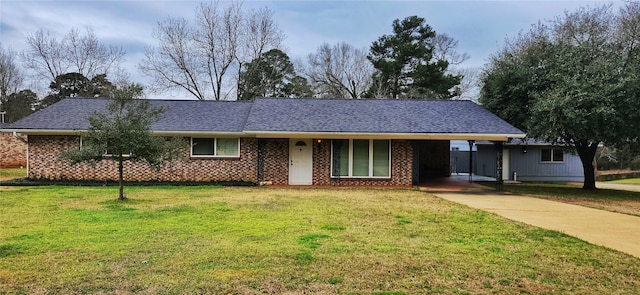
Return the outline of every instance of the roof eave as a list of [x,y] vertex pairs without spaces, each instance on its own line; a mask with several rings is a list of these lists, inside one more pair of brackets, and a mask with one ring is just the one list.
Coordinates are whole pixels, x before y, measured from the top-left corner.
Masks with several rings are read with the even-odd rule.
[[246,133],[241,131],[176,131],[160,130],[155,131],[151,131],[152,134],[160,136],[228,136],[247,137]]
[[475,133],[373,133],[351,132],[300,132],[278,131],[245,131],[245,134],[259,138],[305,138],[328,139],[374,139],[378,138],[383,139],[400,139],[423,140],[477,140],[500,141],[506,141],[511,138],[524,138],[525,134],[516,133],[512,134]]
[[[510,134],[490,133],[385,133],[343,132],[302,132],[280,131],[177,131],[162,130],[151,132],[155,135],[162,136],[232,136],[245,137],[268,138],[306,138],[329,139],[398,139],[425,140],[476,140],[499,141],[506,141],[512,138],[524,138],[526,134],[516,133]],[[88,131],[79,129],[75,130],[39,129],[3,129],[2,132],[13,132],[31,135],[79,135]]]
[[2,129],[2,132],[8,132],[25,134],[32,135],[76,135],[80,133],[86,132],[88,130],[76,130],[54,129],[28,129],[12,128],[10,129]]
[[[202,136],[212,136],[216,135],[221,136],[245,136],[245,132],[231,131],[175,131],[167,130],[153,131],[152,129],[151,133],[155,135],[162,136],[191,136],[195,135]],[[2,132],[18,133],[32,135],[76,135],[85,133],[89,130],[83,129],[23,129],[16,128],[12,129],[2,129]]]

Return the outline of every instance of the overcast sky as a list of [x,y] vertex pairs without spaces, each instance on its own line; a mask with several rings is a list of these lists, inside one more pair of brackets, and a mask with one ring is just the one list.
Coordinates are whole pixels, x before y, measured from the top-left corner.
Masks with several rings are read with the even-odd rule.
[[[357,47],[366,48],[381,35],[390,34],[392,21],[414,15],[425,18],[427,23],[438,33],[445,33],[459,41],[459,51],[468,53],[471,58],[461,66],[474,67],[483,66],[490,55],[500,48],[507,37],[511,38],[522,30],[526,30],[539,20],[545,21],[582,6],[606,3],[605,1],[383,1],[300,1],[244,1],[244,9],[259,8],[266,6],[273,10],[275,20],[287,36],[283,43],[284,49],[292,59],[304,59],[325,41],[331,44],[346,42]],[[111,1],[106,0],[44,1],[0,0],[0,39],[4,48],[11,48],[18,51],[25,49],[25,37],[41,28],[48,30],[61,37],[73,28],[91,27],[100,40],[107,45],[122,46],[127,52],[124,66],[135,82],[146,83],[135,66],[142,60],[144,46],[155,46],[155,41],[150,35],[159,22],[169,17],[181,17],[192,19],[198,1],[157,1],[145,0]]]

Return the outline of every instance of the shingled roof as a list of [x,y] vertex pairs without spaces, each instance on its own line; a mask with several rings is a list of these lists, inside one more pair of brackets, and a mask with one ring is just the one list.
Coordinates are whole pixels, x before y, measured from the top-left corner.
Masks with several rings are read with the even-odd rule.
[[245,131],[308,132],[384,133],[484,133],[517,134],[522,132],[480,106],[470,101],[430,100],[363,100],[341,99],[282,99],[267,98],[255,100],[250,115],[245,126]]
[[[241,133],[243,129],[252,105],[250,102],[212,101],[177,100],[150,100],[153,106],[162,107],[166,110],[161,120],[152,126],[152,130],[158,132],[199,132]],[[68,98],[5,127],[9,129],[18,129],[23,133],[54,131],[78,131],[87,130],[89,126],[88,118],[94,111],[104,111],[109,101],[107,98]]]
[[[431,138],[436,135],[455,135],[471,137],[485,137],[490,140],[486,135],[496,135],[501,138],[525,136],[522,132],[480,106],[470,101],[430,100],[362,100],[340,99],[291,99],[259,98],[252,102],[232,101],[154,100],[150,100],[153,105],[165,107],[166,111],[162,119],[151,127],[154,132],[165,133],[207,133],[211,134],[234,133],[260,137],[314,136],[343,134],[354,135],[373,135],[399,137],[410,135]],[[89,126],[87,118],[92,112],[104,110],[108,100],[103,98],[68,98],[7,126],[6,129],[26,133],[66,133],[86,130]]]

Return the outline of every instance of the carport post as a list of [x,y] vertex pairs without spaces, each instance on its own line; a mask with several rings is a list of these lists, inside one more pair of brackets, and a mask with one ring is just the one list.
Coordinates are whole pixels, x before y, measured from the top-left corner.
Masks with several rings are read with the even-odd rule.
[[504,147],[503,142],[496,141],[494,144],[496,148],[496,190],[501,191],[503,190],[503,151]]
[[471,183],[473,182],[472,178],[473,170],[473,146],[475,141],[473,140],[468,140],[469,146],[469,178],[468,182]]

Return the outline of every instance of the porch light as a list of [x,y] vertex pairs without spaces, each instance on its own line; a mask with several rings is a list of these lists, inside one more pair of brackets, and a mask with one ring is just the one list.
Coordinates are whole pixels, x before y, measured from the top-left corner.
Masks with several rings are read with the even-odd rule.
[[321,143],[321,139],[317,139],[317,143]]

